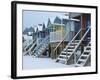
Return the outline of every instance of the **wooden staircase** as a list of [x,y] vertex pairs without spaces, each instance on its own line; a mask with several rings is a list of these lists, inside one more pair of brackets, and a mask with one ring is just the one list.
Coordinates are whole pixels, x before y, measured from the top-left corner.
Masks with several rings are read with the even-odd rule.
[[33,52],[34,54],[34,56],[39,57],[48,49],[49,43],[49,36],[47,37],[42,41],[40,45],[37,46]]
[[36,44],[36,40],[33,40],[24,50],[24,55],[28,55],[26,54],[31,55],[31,51],[35,48]]
[[31,44],[33,44],[31,43],[35,40],[29,41],[27,40],[23,42],[23,51],[26,51],[27,47]]
[[91,43],[89,41],[89,43],[84,50],[84,51],[79,58],[75,65],[76,66],[78,67],[88,65],[89,61],[90,63],[89,59],[90,61],[91,49]]
[[57,61],[67,64],[73,63],[74,62],[70,60],[73,59],[74,55],[73,53],[74,53],[78,45],[80,40],[75,40],[75,42],[70,43],[68,47],[64,48],[63,50],[57,59],[56,62],[59,62]]
[[84,39],[88,33],[90,29],[91,28],[89,28],[82,37],[81,39],[77,40],[76,37],[80,34],[82,29],[80,29],[76,35],[74,37],[68,44],[61,52],[61,53],[56,60],[56,62],[60,62],[65,64],[69,64],[67,65],[72,64],[75,62],[74,59],[75,52],[76,52],[81,43]]

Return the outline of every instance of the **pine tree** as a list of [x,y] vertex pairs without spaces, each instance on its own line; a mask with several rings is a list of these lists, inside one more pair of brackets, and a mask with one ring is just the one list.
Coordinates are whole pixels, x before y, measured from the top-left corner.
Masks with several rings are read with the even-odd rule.
[[61,20],[57,15],[55,19],[54,18],[54,23],[58,23],[61,24]]
[[46,28],[44,22],[43,25],[42,30],[44,31]]
[[31,26],[29,29],[29,31],[34,33],[35,31],[33,27]]
[[35,29],[33,28],[32,30],[34,34],[35,30]]
[[33,27],[32,29],[33,35],[32,33],[33,40],[35,37],[35,31]]
[[51,23],[50,18],[48,18],[47,28],[48,27],[52,24]]
[[38,32],[39,31],[37,26],[36,32]]

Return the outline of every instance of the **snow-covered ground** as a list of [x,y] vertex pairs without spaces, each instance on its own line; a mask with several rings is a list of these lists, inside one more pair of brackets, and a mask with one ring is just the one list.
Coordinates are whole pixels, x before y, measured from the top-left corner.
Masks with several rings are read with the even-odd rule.
[[35,58],[31,56],[23,56],[23,69],[46,69],[50,68],[48,69],[53,68],[63,68],[70,67],[74,67],[74,65],[67,65],[60,63],[54,62],[56,61],[50,58]]
[[23,34],[24,39],[30,41],[28,40],[32,40],[32,36],[28,36],[27,34]]

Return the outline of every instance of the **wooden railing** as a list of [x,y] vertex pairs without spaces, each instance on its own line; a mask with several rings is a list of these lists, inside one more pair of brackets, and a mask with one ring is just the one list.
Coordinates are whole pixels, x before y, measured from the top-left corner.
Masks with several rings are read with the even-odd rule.
[[[61,41],[61,42],[58,43],[56,47],[55,47],[53,51],[53,56],[54,54],[56,58],[57,56],[57,50],[59,46],[60,48],[60,46],[64,41],[66,39],[70,32],[68,32]],[[64,46],[63,47],[64,49]]]
[[58,44],[54,50],[53,49],[54,53],[56,49],[57,51],[57,49],[66,38],[68,35],[69,34],[65,35],[65,36],[59,44],[58,42]]
[[[78,44],[75,48],[72,54],[70,55],[74,54],[75,55],[76,50],[77,50],[81,43],[84,39],[88,33],[90,29],[90,27],[85,33],[80,40]],[[71,41],[69,44],[73,41],[75,40],[75,39],[78,35],[76,35]],[[67,60],[68,61],[70,58],[67,59]],[[76,64],[76,60],[75,58],[75,62]],[[79,33],[78,34],[81,32],[79,30]],[[81,30],[82,30],[82,29],[81,28]],[[67,57],[67,54],[66,55]]]
[[68,44],[66,47],[66,49],[69,45],[69,44],[73,42],[79,34],[81,32],[82,28],[78,31],[78,32]]
[[[54,50],[53,49],[53,53],[56,57],[57,59],[57,50],[59,46],[60,48],[60,46],[64,41],[70,33],[69,31],[69,33],[65,35],[65,36],[59,44],[58,42],[58,44]],[[65,48],[66,48],[67,50],[68,45],[75,40],[75,39],[81,31],[83,29],[80,29],[76,35],[74,37],[68,44],[66,47],[62,47],[64,48],[62,50]]]
[[27,45],[24,49],[24,51],[28,51],[26,50],[29,49],[36,40],[35,38],[34,40],[33,40],[28,44],[30,45]]

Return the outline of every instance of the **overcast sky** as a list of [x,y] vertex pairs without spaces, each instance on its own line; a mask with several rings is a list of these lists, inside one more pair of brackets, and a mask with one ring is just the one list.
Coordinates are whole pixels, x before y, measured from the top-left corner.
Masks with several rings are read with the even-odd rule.
[[62,16],[66,13],[55,12],[51,12],[37,11],[28,11],[24,10],[23,13],[23,31],[27,26],[29,28],[31,25],[33,27],[39,25],[37,24],[42,24],[44,22],[46,26],[47,24],[48,19],[49,17],[52,23],[53,23],[54,20],[56,16]]

